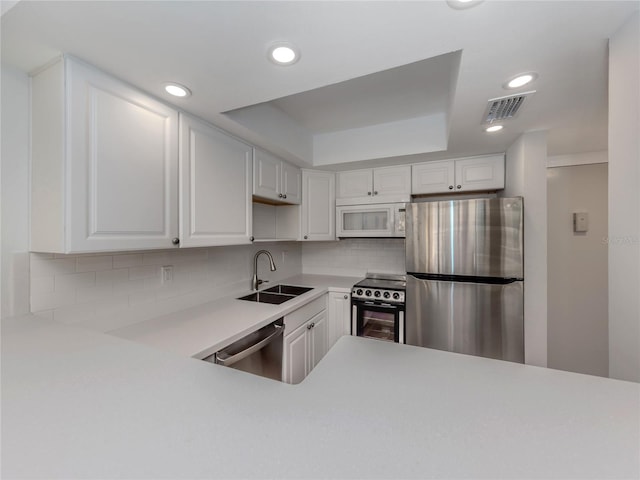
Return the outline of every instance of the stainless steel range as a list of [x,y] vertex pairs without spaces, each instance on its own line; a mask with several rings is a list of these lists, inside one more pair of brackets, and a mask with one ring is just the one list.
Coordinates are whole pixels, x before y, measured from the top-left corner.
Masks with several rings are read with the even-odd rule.
[[399,343],[405,343],[405,299],[406,275],[379,274],[369,273],[366,278],[352,287],[351,297],[352,313],[352,335],[360,336]]

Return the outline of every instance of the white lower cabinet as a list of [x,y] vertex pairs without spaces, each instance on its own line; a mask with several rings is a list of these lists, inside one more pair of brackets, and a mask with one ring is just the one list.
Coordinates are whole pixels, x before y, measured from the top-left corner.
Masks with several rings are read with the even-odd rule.
[[310,370],[309,365],[309,351],[307,329],[307,324],[301,326],[296,330],[285,337],[284,341],[283,362],[283,382],[291,384],[296,384],[302,381]]
[[334,345],[341,336],[350,334],[351,327],[350,316],[350,294],[338,292],[329,292],[327,309],[328,315],[328,350]]
[[284,357],[283,361],[284,369],[283,381],[286,383],[295,384],[300,383],[318,363],[328,351],[328,323],[326,309],[313,317],[307,322],[285,337],[284,342]]
[[326,306],[327,302],[327,296],[323,296],[309,303],[303,307],[284,317],[285,333],[283,351],[283,379],[284,383],[296,384],[301,382],[325,355],[328,350],[328,322]]

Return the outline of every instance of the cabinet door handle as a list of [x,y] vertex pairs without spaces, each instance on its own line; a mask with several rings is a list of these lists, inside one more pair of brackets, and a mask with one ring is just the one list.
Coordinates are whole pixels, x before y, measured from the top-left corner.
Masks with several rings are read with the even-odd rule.
[[378,191],[374,191],[373,193],[374,195],[378,195]]
[[279,198],[283,198],[283,194],[281,193],[277,196],[279,196]]
[[250,239],[251,242],[255,241],[254,240],[254,236],[251,236]]
[[372,192],[370,191],[368,192],[367,192],[370,197],[372,194]]
[[348,295],[344,295],[344,299],[346,300],[350,297]]
[[461,185],[457,185],[457,189],[461,189]]
[[454,188],[453,185],[451,185],[448,187],[450,191],[451,190]]
[[179,245],[180,241],[178,237],[174,237],[172,240],[172,244],[175,245]]
[[310,330],[310,329],[314,327],[312,326],[314,325],[311,324],[307,325],[307,329]]
[[285,199],[287,198],[287,195],[285,194],[281,196]]
[[309,238],[308,237],[307,235],[304,235],[304,238],[305,240]]

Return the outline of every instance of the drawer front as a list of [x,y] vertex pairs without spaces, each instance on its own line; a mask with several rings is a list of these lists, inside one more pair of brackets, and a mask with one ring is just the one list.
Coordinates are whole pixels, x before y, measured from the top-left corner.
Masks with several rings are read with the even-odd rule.
[[292,332],[316,315],[326,309],[327,301],[327,296],[326,294],[314,300],[297,310],[289,314],[284,317],[285,329],[285,336]]

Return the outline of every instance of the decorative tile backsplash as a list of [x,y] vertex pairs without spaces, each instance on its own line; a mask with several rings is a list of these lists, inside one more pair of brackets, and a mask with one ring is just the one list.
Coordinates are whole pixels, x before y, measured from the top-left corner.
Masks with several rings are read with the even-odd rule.
[[[76,323],[102,331],[107,331],[185,308],[232,293],[249,290],[253,267],[253,256],[257,250],[266,249],[272,253],[277,267],[276,272],[270,272],[266,256],[259,258],[259,273],[261,278],[276,281],[301,273],[301,245],[294,242],[275,242],[251,245],[106,254],[59,255],[30,253],[31,309],[33,313],[67,323]],[[172,281],[163,283],[161,277],[161,266],[173,266]]]
[[302,271],[306,274],[323,274],[330,275],[363,276],[368,272],[387,273],[405,273],[405,240],[401,238],[377,239],[355,238],[351,239],[345,239],[335,242],[305,242],[302,247]]

